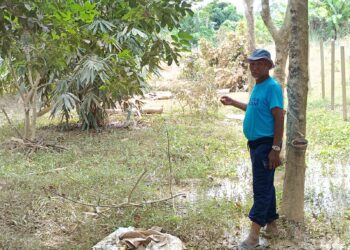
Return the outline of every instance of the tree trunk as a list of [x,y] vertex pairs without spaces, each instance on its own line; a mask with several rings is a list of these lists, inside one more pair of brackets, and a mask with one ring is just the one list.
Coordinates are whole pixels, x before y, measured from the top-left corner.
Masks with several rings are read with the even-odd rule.
[[285,82],[286,74],[285,72],[287,60],[289,52],[289,45],[287,36],[286,35],[285,40],[275,40],[276,50],[275,66],[274,71],[274,78],[276,78],[278,82],[282,85],[283,89],[285,86]]
[[38,72],[37,76],[38,75],[35,81],[34,82],[33,75],[33,71],[31,63],[31,58],[29,50],[25,47],[24,48],[24,52],[26,56],[27,64],[28,75],[29,83],[31,87],[29,92],[28,93],[28,106],[30,107],[29,111],[30,117],[30,121],[29,119],[30,124],[27,124],[26,127],[29,126],[30,132],[30,133],[25,136],[26,138],[31,140],[35,140],[36,134],[36,130],[37,110],[37,94],[38,88],[40,81],[40,76]]
[[24,103],[24,112],[25,116],[24,125],[24,138],[29,140],[31,131],[30,112],[30,107],[29,102],[28,104],[26,100],[22,100]]
[[[36,108],[34,108],[34,105],[36,105],[36,102],[34,103],[33,104],[32,97],[30,97],[30,93],[26,93],[25,96],[27,97],[23,100],[22,100],[24,104],[24,112],[25,116],[24,123],[24,137],[25,139],[34,140],[36,135]],[[34,115],[34,111],[35,113],[35,118]]]
[[[248,50],[248,54],[250,54],[256,48],[255,35],[255,30],[254,11],[254,5],[253,7],[254,0],[244,0],[245,10],[245,14],[247,25],[247,30]],[[248,72],[248,87],[249,93],[252,89],[254,84],[254,80],[249,70]]]
[[306,111],[309,73],[308,72],[308,48],[309,44],[308,37],[308,0],[291,0],[291,29],[289,74],[287,87],[288,102],[287,125],[287,140],[286,167],[282,207],[282,213],[290,220],[298,222],[302,222],[304,218],[304,194],[305,172],[305,155],[307,144],[305,137],[306,125]]
[[290,30],[290,0],[288,2],[285,17],[283,24],[278,31],[272,20],[270,12],[269,0],[262,0],[262,7],[261,16],[273,39],[275,43],[276,50],[275,67],[274,72],[274,76],[280,84],[284,87],[285,85],[285,77],[286,77],[285,73],[286,63],[288,56],[289,47],[288,46],[289,42]]
[[37,88],[33,94],[32,107],[32,115],[31,119],[32,121],[31,132],[31,140],[34,140],[36,137],[36,129],[37,113]]

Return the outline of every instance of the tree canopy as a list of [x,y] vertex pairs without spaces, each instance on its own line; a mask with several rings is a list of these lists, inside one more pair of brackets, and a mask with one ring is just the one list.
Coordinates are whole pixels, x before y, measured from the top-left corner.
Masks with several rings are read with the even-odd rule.
[[220,2],[219,0],[215,0],[207,5],[207,6],[203,8],[203,11],[207,12],[209,15],[209,19],[214,25],[214,30],[218,30],[222,24],[228,21],[230,21],[234,23],[237,23],[242,17],[242,16],[238,14],[235,5],[225,2]]
[[[52,115],[62,112],[67,121],[70,117],[70,112],[76,108],[84,128],[96,127],[103,124],[105,114],[104,109],[135,94],[140,94],[146,87],[145,79],[149,73],[156,72],[163,60],[169,64],[178,63],[180,52],[186,50],[192,37],[180,28],[180,21],[187,15],[192,13],[190,1],[177,0],[173,1],[162,0],[80,1],[76,0],[58,1],[51,1],[30,0],[22,1],[1,2],[0,7],[0,20],[3,24],[0,29],[0,56],[5,59],[12,74],[8,75],[12,80],[23,97],[29,94],[33,95],[40,94],[41,106],[52,105]],[[172,31],[172,36],[164,36],[164,31]]]
[[197,43],[200,38],[203,38],[208,40],[212,40],[218,30],[223,26],[227,27],[233,31],[237,28],[239,21],[242,20],[243,16],[237,12],[236,6],[230,3],[214,0],[216,1],[211,2],[205,6],[195,10],[194,15],[190,15],[185,18],[181,23],[182,29],[189,33],[193,35],[194,39],[193,43]]

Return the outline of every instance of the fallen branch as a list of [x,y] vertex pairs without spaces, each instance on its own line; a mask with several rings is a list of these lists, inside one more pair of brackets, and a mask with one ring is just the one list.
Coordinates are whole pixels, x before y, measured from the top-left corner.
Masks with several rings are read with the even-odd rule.
[[61,168],[51,169],[51,170],[39,172],[34,173],[30,173],[27,175],[38,175],[50,173],[55,172],[62,171],[68,168],[64,167],[63,167]]
[[[167,139],[167,152],[169,167],[169,187],[170,195],[173,196],[172,184],[173,178],[173,172],[171,160],[170,149],[170,143],[169,132],[167,127],[165,124]],[[173,204],[172,202],[174,213],[175,211],[175,203],[173,199]]]
[[20,138],[12,137],[11,140],[12,141],[23,146],[27,148],[31,148],[30,153],[34,152],[34,151],[39,149],[48,150],[53,149],[58,151],[67,150],[65,147],[48,143],[43,142],[42,140],[40,141],[33,141],[28,139],[24,139]]
[[127,203],[130,203],[131,199],[131,197],[134,191],[142,178],[146,173],[148,171],[145,169],[138,179],[130,192],[128,196]]
[[106,208],[118,208],[137,207],[141,207],[146,205],[150,205],[158,203],[167,201],[175,198],[181,196],[185,196],[185,193],[180,193],[167,198],[156,200],[151,201],[147,201],[140,203],[131,203],[127,202],[115,205],[116,204],[109,205],[91,204],[78,201],[71,198],[65,197],[65,196],[53,191],[51,191],[52,193],[61,198],[65,200],[71,201],[71,202],[85,206],[92,207],[97,208],[95,207]]

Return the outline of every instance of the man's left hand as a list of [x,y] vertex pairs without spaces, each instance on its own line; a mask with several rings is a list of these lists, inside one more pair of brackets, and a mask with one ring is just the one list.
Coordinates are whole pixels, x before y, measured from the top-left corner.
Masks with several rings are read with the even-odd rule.
[[269,162],[269,169],[272,170],[282,165],[282,163],[280,155],[280,151],[271,150],[268,156]]

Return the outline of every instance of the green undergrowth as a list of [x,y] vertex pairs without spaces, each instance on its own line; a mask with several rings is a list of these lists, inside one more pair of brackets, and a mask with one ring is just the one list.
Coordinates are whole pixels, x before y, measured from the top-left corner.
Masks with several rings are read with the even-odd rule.
[[[0,249],[88,249],[117,228],[130,226],[148,228],[155,226],[163,227],[167,232],[179,236],[186,244],[189,249],[229,249],[234,247],[225,245],[227,232],[238,241],[242,233],[250,225],[247,216],[251,203],[251,196],[246,204],[207,195],[206,191],[222,178],[237,179],[237,166],[250,164],[245,140],[242,133],[242,121],[227,120],[221,112],[215,116],[201,117],[196,115],[172,113],[161,115],[145,116],[130,128],[107,128],[100,131],[83,131],[73,126],[66,132],[62,131],[59,125],[59,121],[39,120],[38,136],[48,142],[61,145],[68,149],[61,152],[41,150],[33,154],[28,159],[22,149],[14,148],[8,139],[16,135],[11,128],[5,125],[0,128],[0,201]],[[331,163],[339,159],[346,161],[350,152],[349,123],[343,122],[340,111],[330,112],[325,103],[318,101],[310,101],[308,110],[307,138],[309,142],[308,152],[324,163]],[[119,204],[126,202],[135,184],[146,169],[147,171],[131,195],[131,202],[137,203],[166,198],[170,195],[170,171],[173,175],[172,190],[174,194],[185,192],[187,197],[176,197],[175,211],[170,201],[145,206],[120,209],[104,208],[104,205]],[[325,222],[322,218],[312,219],[312,215],[307,214],[309,231],[318,236],[317,228]],[[281,203],[283,182],[278,182],[276,186],[277,200]],[[348,220],[334,226],[334,230],[349,229]],[[276,173],[283,179],[283,168],[279,168]],[[93,206],[101,207],[97,211]]]
[[314,100],[308,103],[307,124],[307,138],[309,142],[308,153],[323,163],[333,163],[337,161],[345,162],[345,164],[349,161],[350,149],[350,121],[344,121],[342,115],[341,106],[336,106],[334,111],[330,110],[329,101],[318,100]]
[[[88,249],[119,226],[137,226],[149,228],[155,225],[163,227],[170,232],[180,236],[191,246],[197,248],[205,237],[209,237],[205,247],[211,250],[212,238],[220,238],[225,230],[229,230],[239,218],[246,217],[241,214],[249,209],[242,204],[235,206],[230,202],[203,196],[194,203],[183,202],[181,197],[177,198],[176,211],[167,202],[141,208],[113,209],[101,209],[103,213],[98,213],[91,207],[85,204],[100,206],[122,203],[126,201],[133,187],[143,172],[147,171],[132,194],[131,202],[137,203],[165,198],[170,195],[169,187],[170,169],[175,180],[172,184],[174,194],[184,190],[188,193],[196,192],[196,186],[203,188],[207,185],[208,178],[235,177],[235,164],[242,164],[248,157],[240,126],[234,123],[228,124],[222,123],[220,119],[209,117],[205,119],[192,115],[166,115],[160,116],[145,117],[132,129],[116,128],[88,132],[75,129],[63,133],[55,123],[40,121],[41,126],[38,131],[38,137],[63,146],[68,149],[62,152],[40,150],[27,158],[23,150],[13,147],[8,139],[16,134],[8,127],[4,125],[0,131],[1,144],[0,155],[0,193],[2,221],[0,225],[0,248],[9,249],[20,249],[25,245],[30,249],[54,248],[59,249]],[[62,196],[75,201],[64,200]],[[192,185],[192,179],[196,184]]]

